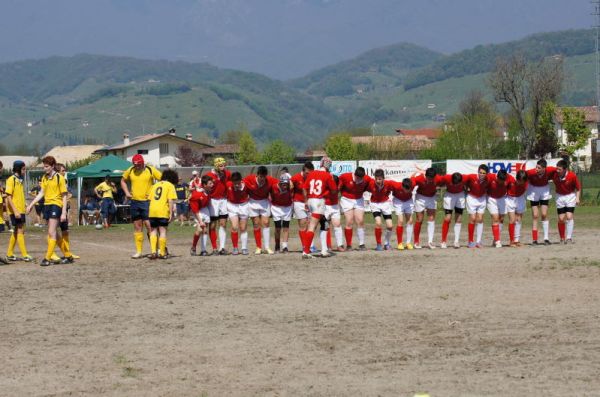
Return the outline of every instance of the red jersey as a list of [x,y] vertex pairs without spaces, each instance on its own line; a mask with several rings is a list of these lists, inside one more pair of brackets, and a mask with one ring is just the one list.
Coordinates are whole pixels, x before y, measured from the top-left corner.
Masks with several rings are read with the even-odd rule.
[[369,184],[369,188],[368,189],[371,194],[370,201],[376,203],[380,203],[388,201],[391,192],[394,191],[394,185],[393,181],[388,180],[384,180],[382,186],[376,184],[375,180],[372,179]]
[[340,204],[339,203],[339,196],[337,191],[332,191],[329,195],[325,197],[325,204],[331,206]]
[[361,183],[356,183],[354,179],[354,174],[350,172],[339,175],[339,181],[338,186],[342,196],[351,199],[359,199],[363,197],[363,193],[368,189],[370,181],[373,179],[367,175],[364,176]]
[[464,176],[460,183],[456,184],[455,185],[452,181],[452,174],[446,174],[448,175],[441,176],[441,180],[442,184],[446,187],[446,191],[449,193],[463,193],[465,187]]
[[443,179],[440,175],[436,175],[433,181],[429,182],[423,173],[413,178],[413,182],[417,187],[417,194],[427,197],[434,197],[437,191],[437,187],[443,184]]
[[392,186],[393,188],[393,192],[392,190],[393,197],[397,198],[398,200],[405,201],[412,200],[413,196],[414,183],[411,179],[411,187],[409,191],[404,190],[404,189],[401,182],[393,182]]
[[234,204],[241,204],[249,201],[249,197],[247,186],[242,182],[239,189],[235,189],[233,182],[229,181],[226,185],[226,191],[227,201]]
[[209,195],[201,188],[192,190],[189,200],[190,208],[193,213],[197,213],[203,208],[208,207],[210,200]]
[[537,186],[539,187],[548,185],[550,180],[552,180],[556,171],[556,167],[547,166],[544,174],[540,176],[535,168],[526,171],[527,173],[529,183],[533,186]]
[[325,198],[334,192],[337,192],[337,187],[334,180],[332,175],[328,172],[323,170],[313,170],[308,174],[304,184],[304,188],[307,192],[307,198]]
[[195,177],[190,181],[189,186],[190,191],[192,191],[202,189],[201,180],[201,178],[199,177]]
[[563,178],[555,172],[553,177],[553,181],[555,185],[555,190],[557,194],[564,195],[570,194],[576,191],[581,190],[581,185],[575,173],[567,171]]
[[293,202],[293,196],[294,194],[290,188],[289,190],[289,185],[286,189],[282,189],[280,183],[275,184],[271,185],[270,193],[271,203],[277,206],[284,207],[291,206]]
[[256,200],[261,200],[268,199],[272,184],[278,184],[278,180],[272,177],[267,175],[265,180],[262,185],[258,185],[257,177],[255,174],[251,174],[242,179],[245,185],[251,199]]
[[528,184],[529,183],[526,181],[520,185],[513,176],[509,174],[508,176],[507,183],[508,186],[507,191],[507,195],[513,197],[519,197],[525,194],[527,190]]
[[224,170],[223,174],[220,177],[214,169],[206,174],[212,178],[214,182],[214,188],[210,193],[210,197],[216,199],[222,199],[226,198],[226,183],[230,180],[231,176],[231,172],[228,170]]
[[301,172],[296,174],[291,178],[291,182],[293,185],[293,201],[296,202],[304,202],[303,187],[304,187],[305,179],[305,174],[304,176]]
[[497,199],[501,198],[506,196],[509,181],[508,177],[513,177],[509,174],[507,178],[503,183],[498,179],[496,174],[489,174],[488,177],[487,194],[491,197]]
[[469,174],[467,175],[463,175],[463,180],[468,190],[468,194],[474,197],[479,198],[485,196],[487,192],[488,180],[488,175],[481,181],[478,174]]

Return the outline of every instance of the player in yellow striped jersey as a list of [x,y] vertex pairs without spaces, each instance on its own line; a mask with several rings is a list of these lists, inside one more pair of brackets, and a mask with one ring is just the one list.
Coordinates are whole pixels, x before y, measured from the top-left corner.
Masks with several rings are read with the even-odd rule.
[[173,220],[175,205],[177,198],[176,190],[175,186],[178,182],[178,173],[172,170],[165,170],[162,175],[161,180],[153,185],[150,192],[149,219],[151,227],[150,238],[151,251],[150,259],[167,259],[168,255],[166,249],[168,224]]
[[[133,166],[127,169],[123,174],[121,181],[121,186],[126,196],[130,201],[131,218],[134,226],[134,239],[136,251],[132,258],[137,259],[142,258],[143,240],[143,227],[145,226],[149,233],[151,229],[149,219],[149,215],[150,191],[155,180],[160,180],[162,175],[160,171],[149,165],[145,165],[143,156],[139,154],[135,154],[132,159]],[[131,185],[131,191],[127,183],[128,181]]]
[[13,232],[11,235],[7,251],[7,260],[12,261],[20,260],[14,254],[14,247],[18,244],[21,255],[21,259],[25,261],[30,261],[33,259],[27,252],[24,235],[24,231],[26,222],[25,217],[26,206],[25,202],[24,179],[26,168],[25,163],[20,160],[16,160],[13,164],[13,174],[7,179],[5,191],[6,195],[6,204],[13,228]]
[[[30,213],[31,210],[43,197],[44,201],[44,217],[48,223],[48,243],[46,255],[40,264],[42,266],[46,266],[59,263],[73,263],[74,259],[69,249],[69,244],[64,242],[58,231],[60,223],[67,221],[67,208],[68,192],[65,178],[56,171],[56,159],[51,156],[47,156],[42,159],[44,174],[41,181],[41,190],[32,202],[26,207],[26,213]],[[60,248],[63,253],[64,258],[59,262],[52,259],[52,255],[56,246]]]

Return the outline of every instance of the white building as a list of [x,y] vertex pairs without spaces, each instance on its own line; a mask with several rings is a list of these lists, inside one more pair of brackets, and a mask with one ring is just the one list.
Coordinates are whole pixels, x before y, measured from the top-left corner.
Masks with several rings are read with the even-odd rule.
[[212,148],[211,145],[192,140],[192,134],[186,134],[185,138],[177,136],[173,129],[168,132],[138,136],[131,139],[126,132],[123,136],[123,142],[115,145],[105,147],[100,149],[95,152],[104,156],[111,154],[115,155],[130,161],[135,154],[142,154],[146,163],[158,167],[177,167],[175,153],[179,146],[189,146],[194,150],[200,152],[208,148]]
[[[585,147],[577,151],[574,155],[580,158],[580,166],[587,170],[590,168],[592,161],[592,141],[598,139],[598,124],[600,121],[600,113],[597,106],[587,106],[583,107],[574,107],[585,114],[585,122],[587,127],[591,132],[591,136]],[[562,125],[563,121],[562,113],[560,108],[558,108],[555,114],[555,123],[556,133],[560,144],[567,144],[567,134]]]

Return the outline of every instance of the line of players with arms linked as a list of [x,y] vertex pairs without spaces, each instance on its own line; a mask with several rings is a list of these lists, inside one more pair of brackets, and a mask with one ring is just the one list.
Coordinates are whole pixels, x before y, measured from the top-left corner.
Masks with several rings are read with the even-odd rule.
[[[358,239],[357,250],[366,250],[364,222],[365,209],[364,192],[370,192],[370,209],[375,221],[376,251],[392,250],[393,214],[397,217],[396,230],[397,250],[421,249],[421,227],[427,215],[427,248],[434,249],[435,218],[438,190],[444,187],[443,204],[445,215],[442,227],[440,248],[447,248],[450,225],[454,219],[454,248],[460,248],[461,221],[464,209],[468,211],[468,248],[482,248],[483,218],[486,209],[491,214],[494,246],[502,248],[501,233],[505,215],[509,218],[509,242],[512,247],[521,247],[521,219],[529,199],[533,213],[532,244],[550,244],[549,236],[548,205],[551,198],[550,181],[555,185],[558,228],[561,243],[572,242],[575,207],[579,204],[581,184],[564,159],[550,168],[543,159],[538,161],[535,169],[517,171],[516,178],[502,170],[496,174],[490,173],[486,164],[479,165],[477,174],[459,174],[438,175],[433,168],[400,182],[385,179],[385,172],[380,168],[370,178],[362,167],[338,177],[328,172],[333,162],[325,156],[316,170],[311,162],[304,164],[302,171],[294,175],[284,172],[277,178],[269,176],[266,166],[259,166],[256,173],[244,177],[238,172],[230,172],[223,157],[215,159],[213,169],[202,177],[196,176],[190,183],[189,206],[197,224],[190,251],[191,255],[207,256],[209,239],[213,254],[226,255],[227,220],[231,226],[232,255],[248,255],[248,218],[252,221],[255,243],[255,254],[287,253],[290,221],[297,218],[303,258],[313,258],[315,234],[319,231],[320,257],[330,257],[332,247],[331,228],[336,242],[334,249],[341,252],[352,249],[355,225]],[[130,202],[136,251],[131,258],[164,259],[168,257],[167,244],[167,229],[175,214],[177,172],[173,170],[160,171],[145,163],[142,155],[134,155],[131,166],[123,174],[121,186]],[[44,199],[44,217],[48,222],[47,252],[40,264],[72,263],[76,257],[70,251],[67,220],[67,190],[64,172],[52,156],[42,159],[44,171],[38,196],[26,206],[23,186],[24,162],[16,161],[6,187],[7,205],[15,231],[9,240],[8,259],[16,260],[13,252],[17,243],[24,261],[33,259],[27,254],[23,235],[26,216],[40,199]],[[149,231],[150,255],[143,255],[144,227]],[[270,218],[275,226],[275,252],[271,248]],[[541,217],[543,240],[538,239],[538,221]],[[58,246],[62,252],[62,258],[57,257],[53,250]],[[345,219],[344,228],[341,222],[342,213]]]

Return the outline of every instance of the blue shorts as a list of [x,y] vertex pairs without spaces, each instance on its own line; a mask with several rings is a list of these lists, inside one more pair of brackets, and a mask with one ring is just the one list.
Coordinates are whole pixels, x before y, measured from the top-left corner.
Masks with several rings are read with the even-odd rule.
[[187,215],[189,211],[189,206],[187,202],[183,202],[179,203],[176,203],[176,210],[178,215]]
[[101,215],[104,219],[108,218],[109,215],[113,215],[115,212],[114,199],[107,198],[103,198],[101,202],[100,211]]
[[130,209],[131,217],[132,221],[141,220],[149,220],[149,200],[144,201],[132,200],[130,202]]
[[60,219],[62,212],[62,207],[61,207],[57,205],[51,204],[49,205],[44,205],[43,214],[43,216],[45,220],[54,219]]
[[150,218],[150,224],[152,228],[164,227],[168,227],[169,223],[169,219],[167,218]]
[[24,213],[21,213],[20,218],[18,219],[15,218],[14,214],[11,214],[10,217],[10,221],[13,226],[18,226],[27,224],[26,223],[26,217]]

